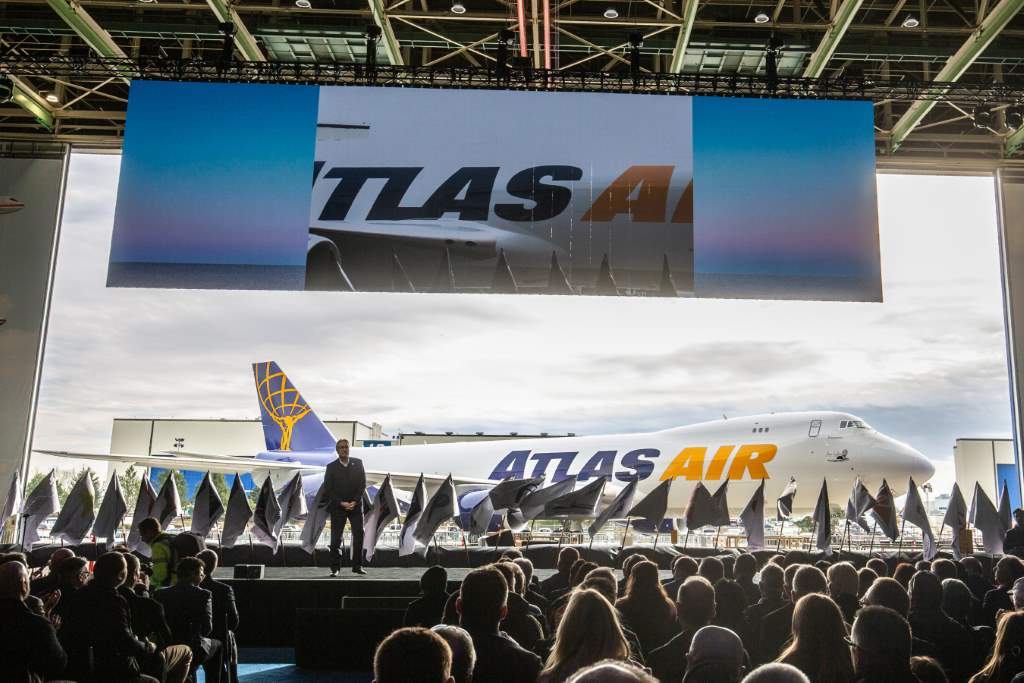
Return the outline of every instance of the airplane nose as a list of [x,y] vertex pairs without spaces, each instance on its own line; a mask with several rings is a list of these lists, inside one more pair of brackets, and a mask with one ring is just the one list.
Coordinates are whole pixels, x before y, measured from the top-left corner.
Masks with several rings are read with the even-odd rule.
[[910,460],[910,469],[915,482],[920,485],[930,480],[935,473],[935,466],[927,457],[915,449],[906,446],[907,455]]

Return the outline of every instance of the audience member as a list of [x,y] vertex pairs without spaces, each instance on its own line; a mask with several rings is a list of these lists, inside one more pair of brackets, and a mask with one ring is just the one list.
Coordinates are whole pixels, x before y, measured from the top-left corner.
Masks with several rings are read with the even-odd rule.
[[1024,550],[1024,510],[1017,508],[1012,513],[1014,524],[1006,533],[1004,537],[1003,548],[1003,552],[1007,554],[1020,555]]
[[381,642],[376,651],[373,664],[375,683],[454,683],[451,675],[452,661],[452,652],[447,642],[443,638],[429,630],[417,627],[405,627],[394,631]]
[[904,562],[897,565],[893,572],[892,578],[899,582],[904,589],[908,589],[910,580],[916,572],[914,566],[909,563]]
[[948,559],[941,558],[932,561],[931,571],[939,578],[941,582],[947,579],[958,579],[958,572],[956,563]]
[[150,547],[150,556],[152,565],[151,586],[153,590],[170,586],[174,584],[176,580],[175,572],[178,561],[173,536],[163,531],[159,521],[151,516],[138,522],[139,534],[140,539]]
[[910,663],[911,670],[920,683],[949,683],[947,676],[941,664],[935,659],[931,657],[916,656],[911,658]]
[[[218,565],[218,558],[214,550],[206,549],[199,552],[196,557],[203,562],[205,577],[200,584],[200,588],[210,591],[212,598],[213,624],[212,638],[221,643],[221,656],[204,664],[204,670],[209,671],[215,662],[221,667],[221,678],[227,677],[228,682],[237,680],[237,666],[238,656],[234,633],[239,624],[239,616],[233,590],[228,584],[214,579],[213,575]],[[207,680],[215,680],[207,673]]]
[[768,563],[761,569],[758,587],[762,596],[756,604],[749,606],[745,612],[745,617],[749,626],[748,638],[745,642],[746,649],[756,661],[760,656],[759,640],[762,621],[766,615],[782,607],[786,602],[784,595],[784,571],[778,564]]
[[569,547],[561,549],[558,555],[556,566],[556,573],[552,575],[540,583],[539,588],[541,593],[550,600],[553,594],[559,590],[567,590],[569,587],[570,572],[573,564],[579,559],[579,552],[575,548]]
[[77,556],[73,556],[61,561],[57,569],[57,587],[60,597],[53,610],[56,615],[63,619],[65,615],[65,611],[70,603],[73,595],[84,587],[90,576],[87,560]]
[[911,647],[910,627],[906,619],[895,611],[885,607],[867,606],[859,611],[855,620],[850,638],[855,673],[858,683],[910,683],[918,681],[910,669]]
[[[966,627],[972,627],[977,624],[980,611],[980,604],[974,597],[967,585],[958,579],[954,578],[948,578],[942,581],[942,609],[950,618]],[[1024,579],[1019,579],[1014,585],[1020,584],[1022,592],[1022,602],[1020,606],[1014,605],[1015,610],[1024,607]]]
[[494,565],[503,575],[508,586],[507,605],[507,613],[501,624],[501,628],[521,646],[528,650],[534,651],[539,643],[544,639],[544,632],[540,622],[541,615],[532,613],[535,609],[518,593],[524,582],[524,576],[520,568],[510,561],[501,561]]
[[758,602],[761,596],[757,585],[753,582],[757,572],[757,561],[754,555],[748,553],[744,553],[735,558],[734,571],[734,576],[735,580],[742,588],[746,597],[747,605],[752,605]]
[[725,577],[725,569],[722,560],[716,557],[709,556],[702,559],[699,564],[698,575],[707,579],[713,586],[721,579]]
[[858,593],[859,597],[863,597],[868,590],[879,577],[873,570],[865,567],[858,570]]
[[1011,600],[1014,610],[1018,611],[1024,609],[1024,576],[1015,581],[1010,592]]
[[457,626],[439,624],[430,629],[446,641],[452,653],[451,675],[454,683],[471,683],[476,660],[476,655],[472,640],[468,632]]
[[131,629],[136,638],[143,641],[151,641],[157,645],[157,651],[149,655],[140,655],[138,659],[142,672],[167,683],[181,683],[188,678],[192,656],[190,649],[185,645],[168,645],[171,641],[171,633],[166,622],[162,605],[149,597],[137,594],[134,588],[140,581],[140,561],[135,555],[122,553],[126,564],[126,579],[117,589],[118,593],[125,601],[129,609]]
[[663,645],[648,653],[646,659],[654,674],[663,683],[680,683],[687,670],[687,657],[693,637],[697,631],[706,626],[710,625],[716,613],[715,594],[714,587],[703,577],[695,576],[687,579],[677,592],[676,611],[681,632]]
[[162,604],[174,644],[188,645],[192,653],[191,671],[195,671],[201,664],[209,682],[210,671],[219,672],[222,647],[221,641],[211,637],[213,632],[213,612],[211,591],[199,587],[205,577],[205,567],[202,561],[192,556],[179,561],[174,572],[178,581],[172,586],[157,590],[153,597]]
[[678,633],[676,617],[676,607],[666,594],[658,579],[658,567],[653,562],[639,561],[632,566],[626,594],[616,602],[616,606],[624,621],[626,626],[638,636],[645,655],[665,643]]
[[792,601],[764,617],[762,621],[759,635],[760,655],[759,662],[775,660],[781,652],[791,633],[793,612],[797,601],[806,595],[827,592],[827,581],[823,573],[815,567],[803,565],[795,572],[792,588]]
[[[41,597],[54,591],[59,588],[59,577],[58,570],[62,562],[75,556],[74,552],[69,548],[62,547],[54,550],[50,556],[42,574],[38,577],[32,579],[30,591],[31,595],[37,596]],[[27,557],[25,565],[28,566]]]
[[860,606],[858,594],[858,578],[856,568],[849,562],[839,562],[830,566],[827,572],[828,594],[839,608],[846,623],[852,624],[856,612]]
[[927,641],[935,645],[938,650],[937,657],[953,680],[960,681],[977,669],[978,662],[972,656],[973,635],[968,628],[954,621],[942,611],[942,588],[937,576],[930,571],[923,570],[917,572],[910,581],[909,592],[910,607],[908,618],[913,636]]
[[508,585],[502,573],[496,568],[490,566],[471,571],[463,581],[456,604],[462,626],[471,636],[477,658],[473,679],[481,683],[493,681],[497,683],[534,683],[541,669],[541,661],[539,657],[523,648],[497,627],[507,614]]
[[30,591],[29,571],[21,561],[11,561],[0,565],[0,660],[5,675],[16,681],[39,681],[59,678],[65,667],[67,660],[65,652],[58,640],[53,626],[46,618],[32,612],[24,602]]
[[537,683],[561,683],[582,667],[607,659],[628,660],[629,648],[621,629],[615,609],[601,594],[593,590],[575,590],[558,628],[554,645]]
[[744,614],[747,606],[746,595],[739,583],[734,580],[723,578],[714,584],[716,596],[716,616],[712,623],[718,626],[732,630],[745,642],[749,641],[749,635],[750,627]]
[[672,577],[662,583],[664,587],[667,595],[671,597],[677,594],[679,588],[685,580],[691,576],[697,575],[698,569],[698,564],[693,558],[686,556],[679,556],[672,562]]
[[875,572],[878,577],[886,577],[890,576],[889,568],[886,562],[880,558],[871,558],[867,561],[865,566]]
[[[546,615],[550,607],[550,603],[545,596],[540,593],[534,583],[534,566],[531,560],[521,557],[514,560],[514,562],[523,572],[525,579],[525,589],[522,596],[532,605],[538,608],[541,614]],[[546,622],[541,624],[546,627]]]
[[961,559],[959,563],[964,572],[963,580],[971,590],[977,600],[983,601],[987,592],[993,588],[979,559],[972,556],[968,556]]
[[739,637],[731,630],[711,625],[700,629],[694,634],[687,656],[687,670],[683,679],[684,683],[738,683],[743,676],[747,665],[747,657]]
[[811,683],[807,676],[797,668],[791,665],[782,663],[770,663],[759,667],[744,677],[742,683]]
[[1019,674],[1024,671],[1024,612],[1010,612],[1002,615],[998,623],[995,644],[987,663],[970,679],[970,683],[1010,683]]
[[582,669],[568,679],[567,683],[659,683],[656,679],[639,667],[627,662],[619,661],[603,661]]
[[996,587],[988,591],[984,596],[982,609],[984,622],[989,625],[995,625],[999,610],[1010,611],[1013,607],[1009,594],[1015,581],[1024,575],[1024,562],[1014,556],[1008,555],[1003,557],[997,562],[994,572]]
[[420,579],[420,595],[408,605],[403,622],[405,627],[418,626],[430,628],[442,622],[445,605],[449,597],[447,591],[448,573],[443,567],[436,565],[425,570]]
[[[59,631],[60,639],[69,656],[68,674],[70,678],[102,681],[131,682],[145,681],[149,683],[159,680],[141,673],[139,658],[154,654],[158,647],[152,642],[138,639],[132,632],[129,606],[116,590],[127,578],[127,564],[122,554],[108,551],[94,562],[93,581],[68,597],[62,614],[63,624]],[[73,559],[68,559],[61,566],[62,572]]]
[[795,666],[816,683],[853,683],[854,679],[852,660],[845,640],[847,633],[843,615],[836,603],[825,595],[812,594],[801,597],[795,606],[792,619],[792,641],[777,661]]
[[618,584],[618,594],[620,597],[625,594],[632,569],[634,565],[646,559],[643,555],[637,553],[627,556],[622,563],[622,568],[623,577]]
[[[601,594],[613,607],[616,600],[616,580],[605,567],[590,572],[579,587],[580,590],[594,590]],[[623,624],[620,617],[620,627],[629,647],[629,655],[632,660],[640,664],[645,664],[644,653],[639,639],[636,634]]]
[[931,571],[931,562],[926,560],[920,560],[914,564],[915,572],[920,572],[922,571],[927,572]]

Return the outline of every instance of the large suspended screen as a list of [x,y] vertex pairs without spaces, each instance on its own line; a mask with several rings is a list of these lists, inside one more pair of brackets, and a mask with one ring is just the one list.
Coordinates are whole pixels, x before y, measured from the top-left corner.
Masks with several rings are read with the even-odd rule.
[[867,102],[803,101],[671,96],[155,82],[139,81],[132,84],[108,280],[110,286],[201,288],[630,295],[881,301],[871,104]]

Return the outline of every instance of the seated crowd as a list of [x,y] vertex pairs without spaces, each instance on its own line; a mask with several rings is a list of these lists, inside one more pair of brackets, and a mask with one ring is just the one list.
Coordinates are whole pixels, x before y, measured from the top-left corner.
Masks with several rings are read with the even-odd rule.
[[[30,571],[25,554],[16,552],[0,555],[0,680],[21,683],[41,681],[74,681],[78,683],[182,683],[195,680],[198,667],[203,667],[206,682],[233,683],[237,680],[237,659],[233,633],[239,623],[232,587],[211,578],[219,560],[214,551],[205,549],[192,556],[182,555],[179,548],[166,544],[165,552],[155,552],[156,562],[143,558],[120,546],[99,556],[91,563],[64,547],[53,551],[46,566],[35,572]],[[153,543],[154,550],[166,538],[155,519],[148,519],[139,525],[149,529],[141,535]]]
[[379,644],[374,661],[375,683],[425,682],[569,683],[683,683],[1024,683],[1024,562],[1008,554],[988,570],[979,557],[895,565],[875,557],[859,570],[848,561],[811,560],[803,551],[757,557],[752,554],[707,558],[676,557],[669,578],[661,579],[656,564],[635,553],[623,561],[621,581],[612,570],[581,559],[578,551],[567,547],[559,553],[556,573],[541,582],[534,579],[532,562],[509,550],[496,563],[470,571],[456,591],[448,595],[448,574],[441,566],[430,567],[421,577],[421,596],[410,604],[403,626]]

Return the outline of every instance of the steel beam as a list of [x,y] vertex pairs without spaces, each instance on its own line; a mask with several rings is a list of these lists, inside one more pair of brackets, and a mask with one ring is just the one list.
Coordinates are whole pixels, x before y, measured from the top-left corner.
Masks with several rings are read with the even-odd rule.
[[674,48],[669,68],[672,73],[679,73],[682,71],[685,61],[686,50],[689,43],[698,8],[698,0],[684,0],[683,12],[675,47]]
[[73,29],[82,40],[99,55],[109,58],[126,58],[127,56],[111,37],[91,16],[78,0],[47,0],[47,3],[66,24]]
[[374,21],[381,30],[381,35],[385,52],[391,65],[404,65],[404,61],[398,40],[386,12],[384,5],[383,0],[368,0],[370,8]]
[[806,78],[817,78],[821,76],[843,37],[852,24],[856,14],[864,0],[843,0],[835,14],[830,26],[821,40],[817,48],[811,56],[810,60],[802,75]]
[[[971,35],[950,59],[933,79],[938,82],[956,82],[977,58],[984,51],[1021,9],[1024,5],[1024,0],[1002,0],[989,13]],[[913,103],[894,125],[891,134],[891,151],[897,150],[906,138],[935,105],[935,101],[918,100]]]
[[[209,6],[220,23],[232,23],[235,29],[234,40],[235,46],[247,61],[258,62],[267,61],[253,36],[247,28],[233,5],[227,0],[206,0]],[[47,0],[52,3],[59,0]]]
[[1008,157],[1014,154],[1018,151],[1024,148],[1024,126],[1007,137],[1004,144],[1004,154]]

